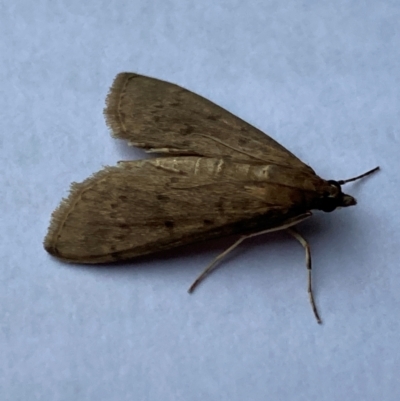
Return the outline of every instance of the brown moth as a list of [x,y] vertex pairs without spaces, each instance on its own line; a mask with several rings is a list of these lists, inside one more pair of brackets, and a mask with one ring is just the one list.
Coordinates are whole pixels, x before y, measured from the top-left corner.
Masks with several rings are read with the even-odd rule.
[[246,238],[274,231],[286,229],[305,247],[308,273],[308,292],[316,320],[321,322],[314,302],[311,283],[311,259],[309,245],[293,226],[311,216],[313,209],[331,212],[337,208],[355,205],[357,200],[341,191],[341,185],[373,173],[378,167],[350,180],[327,181],[319,177],[312,169],[267,135],[217,105],[179,86],[155,79],[131,73],[121,73],[116,77],[106,101],[105,116],[114,137],[124,139],[131,145],[159,154],[160,158],[120,162],[117,167],[107,167],[80,183],[73,183],[70,194],[53,213],[44,246],[49,253],[67,262],[84,263],[103,263],[123,260],[199,241],[235,234],[242,234],[239,240],[214,260],[190,287],[189,292],[215,267],[216,263]]

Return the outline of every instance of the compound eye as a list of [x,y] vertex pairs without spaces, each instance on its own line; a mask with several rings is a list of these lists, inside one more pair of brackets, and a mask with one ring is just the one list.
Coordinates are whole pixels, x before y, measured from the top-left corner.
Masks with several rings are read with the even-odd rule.
[[327,198],[321,210],[325,212],[331,212],[335,210],[337,206],[337,204],[334,198]]
[[329,195],[330,197],[334,197],[334,198],[338,196],[341,192],[341,188],[340,184],[336,181],[332,180],[329,180],[328,182],[331,186],[332,191]]
[[331,185],[326,189],[328,190],[323,193],[323,198],[321,199],[320,210],[322,210],[326,212],[330,212],[334,210],[338,207],[340,199],[342,195],[341,187],[339,183],[336,181],[331,180],[327,182]]

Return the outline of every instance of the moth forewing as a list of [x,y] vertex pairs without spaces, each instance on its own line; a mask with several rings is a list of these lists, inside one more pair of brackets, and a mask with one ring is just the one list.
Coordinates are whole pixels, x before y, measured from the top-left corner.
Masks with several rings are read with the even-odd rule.
[[161,157],[154,159],[119,162],[117,167],[106,167],[81,183],[72,185],[69,195],[53,213],[44,246],[49,253],[65,261],[81,263],[103,263],[128,259],[195,242],[233,234],[242,234],[241,238],[214,261],[192,285],[191,291],[219,260],[246,238],[273,231],[286,229],[305,247],[308,273],[308,290],[315,317],[320,321],[313,297],[311,282],[311,256],[308,243],[292,226],[310,216],[312,208],[329,212],[340,206],[355,205],[355,199],[341,192],[341,185],[369,174],[377,169],[353,179],[335,182],[323,180],[308,166],[270,137],[213,103],[177,85],[131,73],[122,73],[116,77],[106,101],[105,116],[114,137],[127,140],[129,144],[140,147],[149,152],[159,152]]
[[[260,174],[260,167],[221,159],[200,157],[175,157],[143,160],[118,163],[118,167],[107,167],[81,183],[73,185],[70,194],[53,214],[48,235],[45,240],[45,248],[53,255],[66,260],[83,263],[98,263],[122,260],[205,239],[255,230],[274,228],[306,211],[308,202],[312,202],[313,190],[305,190],[304,201],[297,200],[294,208],[293,201],[299,189],[278,183],[286,174],[291,179],[291,169],[265,166]],[[310,188],[310,179],[303,182]],[[317,178],[314,185],[320,184]]]
[[148,151],[161,153],[165,156],[190,154],[211,157],[231,159],[238,162],[244,162],[290,166],[313,173],[312,169],[274,140],[256,128],[208,100],[179,86],[160,80],[132,73],[121,73],[115,78],[106,101],[105,117],[113,136],[117,138],[127,140],[129,144],[142,148]]

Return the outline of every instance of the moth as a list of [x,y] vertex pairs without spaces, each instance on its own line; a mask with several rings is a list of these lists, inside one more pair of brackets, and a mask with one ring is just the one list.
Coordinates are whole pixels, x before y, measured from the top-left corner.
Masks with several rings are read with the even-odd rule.
[[66,262],[90,264],[120,261],[203,240],[241,233],[240,238],[209,265],[190,287],[190,293],[222,258],[247,238],[279,230],[287,230],[305,248],[308,277],[308,294],[317,322],[321,323],[312,292],[310,246],[294,226],[310,217],[313,209],[331,212],[337,208],[355,205],[357,200],[342,192],[341,186],[375,172],[379,167],[351,179],[336,181],[322,179],[307,165],[273,139],[229,112],[202,97],[171,83],[132,73],[121,73],[115,78],[107,98],[104,114],[112,135],[148,152],[159,154],[158,158],[119,162],[117,166],[104,168],[81,183],[73,183],[69,195],[52,214],[50,225],[44,241],[44,248],[52,255]]

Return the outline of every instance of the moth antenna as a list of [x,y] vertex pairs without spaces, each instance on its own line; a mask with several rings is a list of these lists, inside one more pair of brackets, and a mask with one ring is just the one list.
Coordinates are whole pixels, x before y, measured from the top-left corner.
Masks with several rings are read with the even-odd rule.
[[375,168],[360,175],[349,179],[343,180],[338,181],[338,184],[341,185],[342,185],[349,182],[355,181],[359,179],[363,178],[379,170],[380,168],[379,166],[375,167]]

